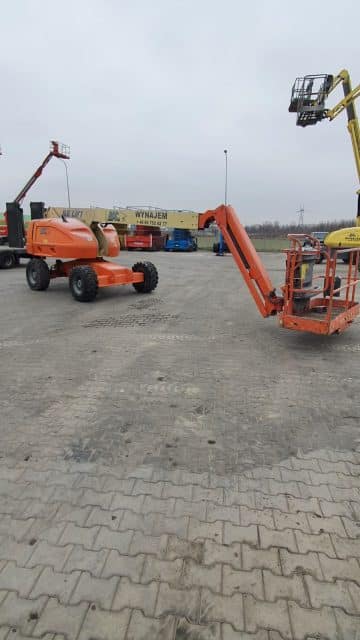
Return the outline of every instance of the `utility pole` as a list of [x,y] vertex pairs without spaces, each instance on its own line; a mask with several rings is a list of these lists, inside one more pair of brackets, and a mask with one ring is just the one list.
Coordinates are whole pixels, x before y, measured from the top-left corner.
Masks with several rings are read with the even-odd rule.
[[[228,179],[228,150],[224,148],[225,162],[225,190],[224,188],[225,194],[224,192],[225,197],[224,202],[225,206],[227,205],[227,201]],[[219,246],[218,251],[216,255],[220,256],[224,256],[224,242],[222,233],[220,231],[219,238]]]
[[63,161],[62,159],[63,165],[64,163],[66,178],[67,192],[68,204],[68,208],[71,208],[70,194],[69,181],[67,164],[64,159]]
[[224,150],[225,160],[225,199],[224,203],[226,207],[227,203],[227,196],[228,178],[228,158],[227,153],[228,155],[228,150],[226,149]]

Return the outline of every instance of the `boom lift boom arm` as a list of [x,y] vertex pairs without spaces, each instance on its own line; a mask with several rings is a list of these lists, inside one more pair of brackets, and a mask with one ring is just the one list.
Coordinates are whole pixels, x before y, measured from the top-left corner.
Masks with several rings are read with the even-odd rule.
[[[305,127],[309,125],[313,125],[326,118],[332,121],[346,109],[348,123],[347,127],[349,132],[352,144],[358,178],[360,183],[360,128],[355,105],[355,101],[360,95],[360,84],[353,89],[348,71],[344,68],[336,76],[330,75],[309,75],[296,79],[293,86],[289,111],[297,113],[297,125]],[[342,83],[344,98],[331,109],[325,108],[325,102],[328,96]],[[360,188],[358,192],[357,225],[360,226]]]
[[20,204],[27,194],[30,189],[37,180],[41,175],[44,169],[53,156],[62,159],[69,159],[69,148],[65,145],[60,144],[55,141],[51,141],[50,145],[50,150],[49,152],[41,164],[34,173],[17,195],[13,201]]
[[[17,195],[12,202],[19,206],[29,191],[30,189],[41,175],[44,169],[53,156],[62,159],[70,159],[70,150],[68,146],[55,141],[50,141],[50,150],[46,157]],[[8,241],[9,230],[8,227],[8,213],[6,210],[4,213],[5,224],[0,225],[0,243],[2,244]],[[21,225],[22,229],[22,233],[19,229],[16,233],[16,246],[23,246],[23,243],[25,235],[25,230],[23,221]],[[19,230],[20,236],[17,236]],[[18,229],[17,224],[15,229]]]
[[212,222],[216,222],[232,255],[259,310],[263,317],[274,315],[281,311],[283,304],[283,298],[276,295],[275,289],[258,254],[257,253],[246,231],[240,222],[232,206],[221,205],[214,210],[209,210],[204,213],[199,215],[199,229],[203,229],[209,226]]

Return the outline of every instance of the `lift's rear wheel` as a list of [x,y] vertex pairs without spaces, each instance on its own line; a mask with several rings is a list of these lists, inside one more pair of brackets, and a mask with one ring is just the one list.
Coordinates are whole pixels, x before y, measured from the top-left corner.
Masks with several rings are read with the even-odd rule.
[[139,293],[149,293],[153,291],[156,287],[158,283],[158,273],[156,267],[152,263],[147,261],[148,262],[141,262],[134,264],[132,268],[133,272],[140,272],[144,274],[144,281],[139,283],[133,283],[135,290]]
[[15,254],[11,252],[6,252],[2,254],[0,254],[0,268],[3,269],[9,269],[14,267],[17,263]]
[[26,269],[26,276],[29,287],[33,290],[38,291],[46,290],[48,288],[50,281],[50,272],[49,268],[47,264],[43,259],[39,258],[33,258],[29,260]]
[[86,302],[93,301],[96,297],[98,289],[98,282],[97,275],[93,268],[89,266],[76,266],[71,270],[69,278],[69,285],[72,295],[77,301]]

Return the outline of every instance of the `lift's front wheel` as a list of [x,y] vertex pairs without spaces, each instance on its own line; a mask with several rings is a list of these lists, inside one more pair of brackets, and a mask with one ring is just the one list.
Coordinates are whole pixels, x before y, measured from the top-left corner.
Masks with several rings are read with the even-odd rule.
[[153,291],[156,287],[158,283],[158,273],[156,268],[151,262],[145,261],[147,262],[140,262],[133,265],[132,270],[134,272],[139,272],[144,274],[144,278],[143,282],[137,283],[133,283],[133,286],[138,293],[149,293]]
[[89,266],[76,266],[71,271],[69,277],[69,284],[70,290],[74,298],[78,301],[85,302],[92,302],[96,297],[98,289],[98,282],[97,275],[93,268]]
[[42,291],[47,289],[49,285],[50,281],[50,272],[49,268],[47,264],[43,259],[39,258],[33,258],[29,260],[26,269],[26,276],[29,287],[33,290],[38,291]]

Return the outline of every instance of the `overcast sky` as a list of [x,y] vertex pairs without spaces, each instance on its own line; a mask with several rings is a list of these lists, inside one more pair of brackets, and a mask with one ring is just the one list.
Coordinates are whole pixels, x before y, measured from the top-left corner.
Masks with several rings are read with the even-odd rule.
[[[345,66],[350,70],[354,85],[360,82],[359,30],[360,3],[355,0],[302,1],[298,3],[281,0],[46,0],[17,0],[2,4],[0,69],[2,90],[0,139],[3,155],[0,159],[0,203],[12,200],[47,152],[50,138],[70,144],[69,171],[72,206],[152,205],[201,211],[216,206],[224,200],[224,148],[229,149],[229,198],[244,223],[278,220],[282,222],[296,220],[300,204],[304,204],[306,222],[355,216],[357,176],[344,114],[332,123],[325,121],[306,130],[295,126],[296,115],[287,112],[292,83],[296,76],[312,73],[336,73]],[[47,205],[67,206],[64,165],[54,158],[23,205],[27,214],[30,200],[44,200]],[[340,88],[328,105],[342,98]]]

